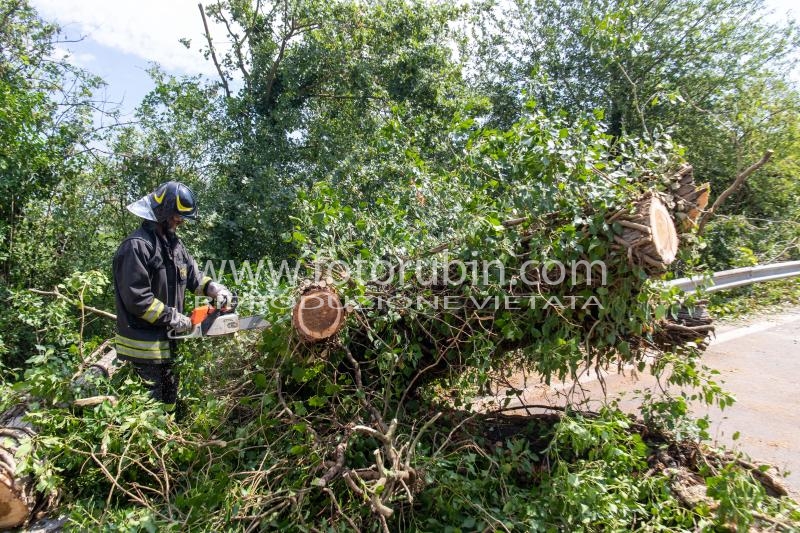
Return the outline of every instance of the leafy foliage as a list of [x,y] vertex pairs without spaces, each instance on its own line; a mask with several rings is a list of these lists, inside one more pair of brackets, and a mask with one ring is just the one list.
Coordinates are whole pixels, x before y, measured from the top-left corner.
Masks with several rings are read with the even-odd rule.
[[[278,3],[271,9],[255,10],[248,2],[224,1],[207,6],[206,12],[228,29],[233,48],[220,60],[223,85],[228,96],[224,105],[230,118],[231,146],[236,148],[218,172],[219,190],[214,196],[222,221],[214,229],[216,245],[225,257],[257,259],[264,255],[284,255],[292,251],[279,236],[287,227],[287,206],[292,204],[296,193],[319,181],[348,184],[367,194],[371,185],[361,177],[365,174],[378,174],[391,181],[397,151],[380,149],[375,142],[387,116],[416,124],[428,150],[435,146],[437,133],[456,108],[463,90],[457,64],[452,61],[447,47],[448,25],[459,11],[441,4],[402,1],[350,2],[309,1]],[[242,80],[242,87],[236,95],[228,88],[235,76]]]
[[[659,323],[688,301],[652,282],[612,244],[622,229],[606,218],[646,190],[664,188],[661,177],[687,158],[718,190],[767,147],[779,153],[764,175],[754,176],[730,205],[737,213],[713,221],[705,239],[691,236],[679,264],[683,272],[797,257],[797,91],[781,74],[796,47],[796,30],[759,21],[759,3],[747,0],[579,3],[568,0],[471,5],[469,9],[409,0],[256,2],[226,0],[207,5],[203,14],[227,27],[230,49],[214,51],[221,78],[213,83],[152,71],[155,88],[139,106],[135,124],[92,131],[90,112],[98,80],[52,57],[58,29],[41,21],[24,0],[0,0],[0,191],[7,200],[0,207],[0,288],[10,311],[1,317],[0,409],[26,402],[38,435],[20,448],[21,474],[34,474],[39,492],[56,496],[74,529],[135,530],[380,529],[368,491],[392,507],[385,526],[393,530],[695,530],[769,523],[797,527],[800,511],[793,502],[768,495],[750,471],[734,461],[691,462],[686,457],[705,457],[706,422],[688,416],[690,402],[732,404],[693,350],[661,355],[649,367],[670,390],[642,392],[642,426],[611,404],[599,412],[517,417],[469,412],[470,403],[497,370],[523,364],[547,379],[573,376],[586,361],[602,366],[633,362],[643,371]],[[116,244],[134,224],[123,207],[166,179],[181,179],[200,193],[203,221],[184,234],[198,260],[293,259],[304,275],[336,263],[380,265],[359,278],[331,271],[337,290],[355,307],[340,341],[309,351],[294,342],[287,312],[298,286],[275,276],[227,280],[244,296],[260,297],[271,328],[261,336],[182,345],[179,364],[187,417],[177,421],[149,399],[129,371],[93,384],[95,393],[114,395],[120,400],[79,409],[72,377],[112,327],[82,312],[83,306],[112,307],[107,265]],[[493,268],[482,281],[420,291],[419,277],[459,273],[437,266],[452,260],[490,260],[517,275],[525,258],[537,267],[554,258],[562,262],[606,260],[613,277],[606,285],[578,270],[576,284],[547,286],[528,309],[435,311],[425,302],[448,293],[480,303],[496,296],[532,296]],[[415,480],[404,493],[364,476],[360,493],[335,471],[338,449],[348,469],[377,469],[375,450],[385,448],[373,423],[396,419],[394,442],[408,456]],[[679,498],[673,472],[658,463],[667,455],[707,486],[706,499],[692,506]],[[422,305],[377,307],[382,297],[421,295]],[[419,269],[402,276],[390,267],[408,263]],[[481,39],[466,40],[461,30],[478,30]],[[602,307],[583,305],[595,294]]]
[[[721,243],[705,256],[711,269],[730,268],[727,252],[746,245],[766,260],[797,258],[797,214],[794,200],[798,195],[796,172],[798,100],[790,75],[796,65],[799,34],[794,21],[770,22],[761,0],[679,0],[593,2],[536,0],[507,3],[479,3],[474,12],[474,54],[481,65],[471,81],[492,100],[491,120],[507,125],[517,120],[520,100],[532,96],[550,113],[562,110],[578,115],[589,109],[603,109],[612,135],[632,134],[648,138],[660,127],[666,129],[677,143],[685,147],[685,158],[693,164],[698,181],[710,181],[712,193],[718,194],[733,182],[734,177],[769,149],[775,150],[775,160],[723,206],[723,211],[747,217],[747,223],[761,227],[757,235],[713,224],[708,233],[719,234]],[[740,238],[753,236],[752,242],[739,244]],[[775,222],[770,228],[759,218]]]

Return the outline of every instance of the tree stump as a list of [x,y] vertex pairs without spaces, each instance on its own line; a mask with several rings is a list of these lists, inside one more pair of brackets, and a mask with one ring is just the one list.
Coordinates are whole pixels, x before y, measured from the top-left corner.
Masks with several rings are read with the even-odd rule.
[[615,241],[627,250],[629,263],[641,266],[651,276],[663,274],[676,257],[678,249],[679,241],[675,225],[670,214],[663,201],[653,193],[648,193],[637,201],[635,211],[631,213],[627,212],[618,212],[609,221],[618,224],[623,227],[623,234],[615,236]]

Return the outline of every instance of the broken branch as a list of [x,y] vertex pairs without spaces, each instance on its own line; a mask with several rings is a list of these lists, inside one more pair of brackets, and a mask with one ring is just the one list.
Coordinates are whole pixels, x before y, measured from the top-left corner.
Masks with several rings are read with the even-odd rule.
[[709,208],[700,220],[698,232],[702,233],[705,225],[728,197],[739,189],[747,178],[767,163],[774,153],[772,150],[767,150],[759,161],[756,162],[739,174],[731,185],[719,195],[710,209]]

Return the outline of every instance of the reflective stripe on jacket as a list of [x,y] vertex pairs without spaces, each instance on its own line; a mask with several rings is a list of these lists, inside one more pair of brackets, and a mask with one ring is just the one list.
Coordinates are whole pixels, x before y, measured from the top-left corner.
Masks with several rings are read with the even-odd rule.
[[165,340],[159,341],[145,341],[132,339],[118,334],[115,339],[116,349],[119,357],[134,360],[147,360],[153,362],[171,358],[170,342]]
[[183,313],[185,290],[189,289],[199,295],[204,295],[211,279],[202,276],[196,263],[178,238],[169,239],[157,234],[155,222],[145,222],[121,243],[113,259],[113,271],[117,316],[117,328],[116,347],[120,358],[135,361],[157,363],[170,359],[171,353],[167,333],[171,321],[175,313]]

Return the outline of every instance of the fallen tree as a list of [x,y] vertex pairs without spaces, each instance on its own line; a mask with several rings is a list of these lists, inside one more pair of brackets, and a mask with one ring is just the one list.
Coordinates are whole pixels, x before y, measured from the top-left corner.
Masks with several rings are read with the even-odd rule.
[[[552,315],[563,317],[564,302],[594,299],[596,307],[603,307],[592,290],[599,288],[604,296],[636,298],[648,278],[662,275],[677,257],[680,243],[674,218],[695,223],[698,204],[674,199],[690,190],[707,195],[708,186],[694,186],[690,165],[684,165],[666,181],[680,185],[675,197],[652,190],[643,193],[627,207],[608,214],[598,213],[593,222],[586,212],[584,225],[572,228],[576,239],[563,257],[546,258],[530,247],[535,233],[559,232],[557,213],[548,213],[544,218],[551,226],[542,226],[541,217],[523,217],[505,220],[497,226],[504,231],[517,230],[510,240],[514,251],[504,259],[500,273],[483,272],[482,281],[465,276],[464,265],[478,261],[462,251],[455,262],[449,256],[432,266],[426,281],[421,283],[418,269],[410,278],[406,269],[409,258],[390,265],[379,278],[366,281],[367,304],[361,306],[345,302],[353,282],[348,272],[341,272],[337,284],[331,276],[307,280],[300,284],[291,323],[302,350],[315,350],[314,345],[337,338],[347,322],[353,346],[363,342],[375,328],[374,322],[383,321],[394,312],[398,319],[393,327],[405,331],[407,338],[413,338],[426,357],[421,367],[427,370],[442,365],[452,366],[470,354],[470,345],[488,338],[495,342],[494,358],[535,343],[538,326]],[[592,312],[591,305],[581,301],[579,317],[572,325],[581,328],[581,343],[589,352],[599,350],[619,357],[618,342],[624,342],[628,357],[632,345],[642,351],[652,348],[675,348],[687,342],[704,338],[713,330],[710,319],[702,324],[686,324],[686,314],[694,311],[678,308],[655,330],[626,331],[604,343],[605,329],[614,325],[603,323],[603,312]],[[529,330],[514,336],[502,335],[497,326],[503,312],[528,318]],[[432,305],[458,300],[452,309],[435,309],[433,320],[450,325],[444,332],[431,324],[415,329],[413,322],[424,317]],[[578,287],[574,270],[570,281],[564,278],[563,265],[568,259],[572,264],[585,265]],[[457,255],[459,243],[440,244],[426,254],[427,258],[454,249]],[[592,281],[594,264],[602,261],[602,280]],[[499,308],[497,298],[520,305],[509,309]],[[599,246],[607,253],[603,257],[583,252]],[[699,336],[689,339],[681,328],[704,326],[692,331]],[[554,274],[548,263],[558,264],[563,272]],[[316,264],[316,271],[325,270],[325,264]],[[545,311],[537,313],[537,299]],[[606,274],[614,279],[606,285]],[[676,331],[682,331],[685,335],[674,337]],[[605,232],[596,231],[601,224]]]
[[[194,436],[135,417],[91,425],[69,411],[51,415],[70,417],[78,436],[69,436],[70,452],[82,460],[61,463],[78,477],[89,471],[109,489],[104,501],[130,503],[147,510],[154,523],[176,527],[201,519],[204,527],[235,527],[243,530],[307,527],[408,529],[415,509],[436,509],[437,492],[455,479],[485,487],[479,495],[500,519],[482,510],[465,517],[479,528],[530,527],[527,511],[506,511],[506,505],[539,489],[561,496],[568,479],[600,464],[609,487],[620,478],[650,486],[616,528],[647,521],[646,510],[662,505],[680,505],[680,490],[670,488],[673,471],[647,464],[664,444],[679,446],[684,439],[665,435],[663,428],[644,426],[615,411],[601,417],[534,413],[512,418],[469,412],[463,390],[475,392],[490,379],[491,372],[508,364],[530,367],[546,379],[573,376],[578,368],[647,363],[666,352],[694,363],[712,324],[693,299],[662,291],[650,281],[690,255],[696,221],[708,199],[708,187],[695,185],[691,169],[660,153],[640,153],[641,147],[620,147],[612,156],[602,132],[550,122],[539,114],[502,136],[479,137],[453,169],[428,176],[383,192],[375,205],[350,206],[352,191],[319,187],[300,195],[295,239],[306,267],[304,279],[269,287],[275,300],[265,311],[272,326],[252,347],[237,346],[226,360],[218,359],[197,379],[214,399],[217,424],[211,430],[207,410]],[[96,453],[95,442],[111,433],[120,439],[144,433],[148,438]],[[421,530],[461,524],[462,515],[438,519],[431,512]],[[680,514],[665,519],[665,527],[697,527],[697,516]],[[601,436],[609,433],[631,461],[622,467]],[[378,264],[365,276],[357,276],[353,267],[359,257]],[[548,527],[570,529],[557,515],[547,515]],[[591,521],[578,505],[569,512]],[[178,498],[176,485],[194,495]],[[198,502],[212,502],[199,517]],[[229,488],[223,495],[204,491]],[[616,516],[611,504],[603,512]]]
[[[420,436],[398,439],[388,413],[404,414],[409,401],[419,401],[418,389],[429,383],[462,378],[512,359],[515,364],[529,365],[546,379],[573,375],[580,364],[602,368],[612,365],[639,364],[666,351],[689,357],[704,349],[713,330],[712,320],[700,302],[657,294],[647,279],[663,275],[680,254],[681,234],[693,235],[709,199],[709,185],[695,185],[692,167],[684,164],[658,173],[648,169],[635,180],[612,180],[609,173],[594,171],[601,185],[613,184],[602,194],[588,198],[579,190],[566,192],[565,211],[550,211],[490,221],[489,228],[467,227],[462,234],[417,255],[385,254],[399,258],[374,278],[359,284],[347,271],[325,268],[342,257],[313,254],[315,272],[326,271],[330,276],[306,281],[298,286],[290,326],[273,333],[289,340],[285,354],[291,365],[325,363],[329,375],[337,371],[355,373],[354,384],[364,412],[346,426],[352,429],[323,436],[318,424],[292,414],[296,423],[316,427],[314,441],[325,443],[327,469],[317,478],[322,488],[341,477],[353,493],[365,501],[386,530],[394,501],[414,502],[413,473],[398,467],[397,461]],[[376,448],[374,464],[366,469],[348,465],[345,452],[354,433],[370,434],[383,448]],[[464,277],[452,258],[465,262],[502,255],[501,265],[515,274],[510,279],[495,271],[481,282]],[[548,263],[587,263],[588,269],[567,283]],[[287,372],[275,374],[280,391],[291,390],[295,403],[305,386]],[[427,283],[421,282],[417,267],[410,276],[403,268],[420,257],[426,260]],[[602,259],[612,281],[592,280],[592,264]],[[602,297],[603,304],[570,306],[563,303],[593,296]],[[482,305],[494,297],[504,298],[505,307]],[[455,307],[430,305],[450,298],[460,301]],[[327,218],[336,205],[326,210],[325,225],[343,221]],[[334,233],[348,234],[347,220]],[[292,413],[290,401],[282,401],[285,412]],[[517,304],[537,300],[545,305]],[[348,418],[343,413],[336,419],[342,423]],[[389,470],[401,478],[386,477]],[[510,297],[517,305],[507,306]],[[691,246],[695,238],[685,240]]]

